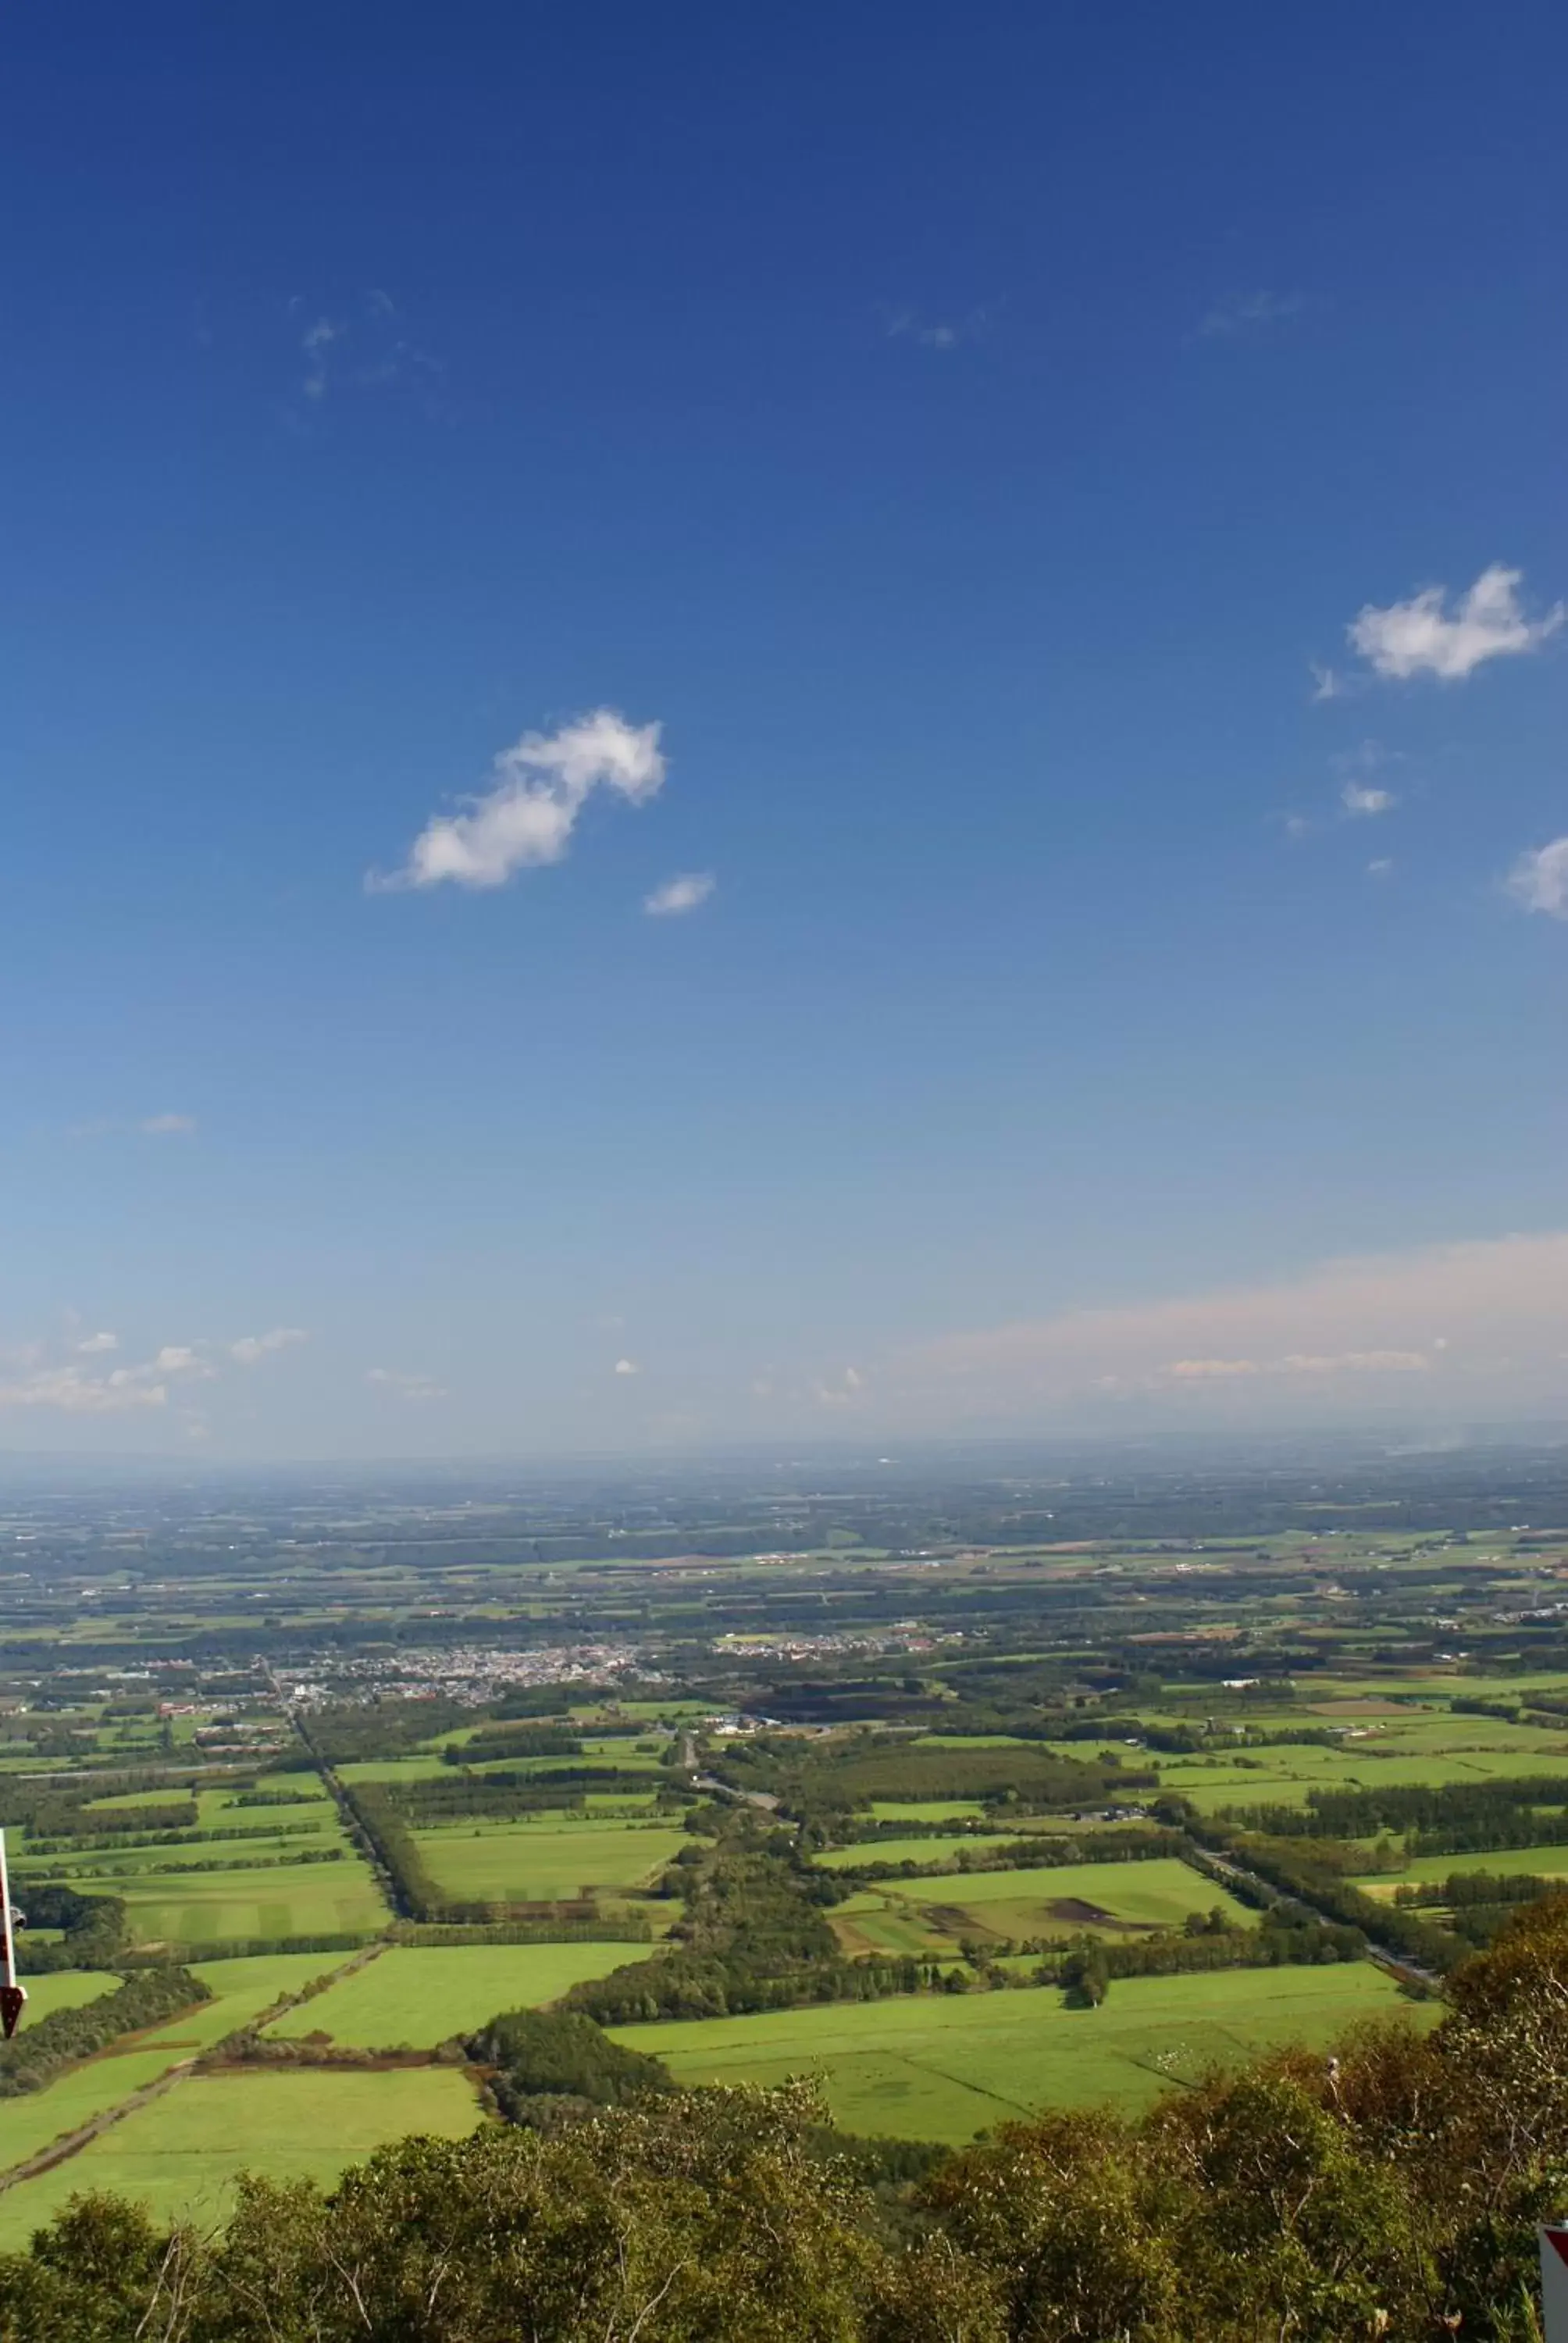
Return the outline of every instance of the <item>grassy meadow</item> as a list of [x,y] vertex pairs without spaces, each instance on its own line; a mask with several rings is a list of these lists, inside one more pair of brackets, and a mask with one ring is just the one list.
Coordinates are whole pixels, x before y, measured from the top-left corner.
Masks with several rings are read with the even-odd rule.
[[650,1885],[687,1841],[683,1830],[667,1824],[587,1818],[573,1813],[550,1813],[523,1820],[489,1825],[460,1821],[415,1833],[421,1854],[443,1896],[453,1901],[565,1901],[608,1892],[636,1890]]
[[583,1979],[598,1977],[643,1955],[645,1948],[635,1944],[568,1944],[389,1949],[344,1976],[326,1992],[289,2010],[266,2030],[283,2038],[325,2036],[340,2046],[366,2048],[430,2047],[508,2010],[548,2004]]
[[[682,2085],[746,2082],[774,2084],[804,2072],[819,2076],[836,2121],[850,2132],[957,2142],[1042,2107],[1111,2104],[1135,2112],[1172,2087],[1285,2041],[1325,2045],[1356,2020],[1407,2008],[1387,1976],[1367,1963],[1322,1968],[1264,1970],[1118,1981],[1100,2009],[1070,2009],[1050,1989],[900,1998],[719,2019],[616,2028],[615,2039],[663,2059]],[[1431,2022],[1422,2006],[1412,2011],[1415,2022]]]
[[829,1916],[847,1950],[915,1953],[950,1948],[961,1938],[1059,1937],[1087,1932],[1113,1939],[1144,1929],[1179,1927],[1190,1913],[1220,1907],[1235,1926],[1252,1926],[1257,1916],[1213,1883],[1175,1857],[1152,1860],[963,1873],[935,1878],[878,1882],[835,1908]]
[[451,2139],[466,2136],[482,2119],[472,2085],[457,2068],[427,2067],[399,2071],[256,2070],[185,2077],[53,2169],[0,2193],[0,2250],[14,2249],[78,2192],[112,2189],[144,2204],[157,2217],[212,2225],[225,2217],[237,2172],[247,2169],[278,2180],[312,2178],[325,2184],[381,2144],[414,2132]]

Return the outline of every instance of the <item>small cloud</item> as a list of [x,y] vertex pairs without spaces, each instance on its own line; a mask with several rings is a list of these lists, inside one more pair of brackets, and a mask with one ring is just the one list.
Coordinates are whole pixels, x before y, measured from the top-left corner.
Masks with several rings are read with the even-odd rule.
[[[319,408],[329,397],[335,400],[352,390],[399,387],[427,402],[446,374],[442,362],[398,330],[399,312],[390,294],[375,287],[342,304],[337,314],[318,313],[298,332],[297,349],[305,368],[297,390],[310,408]],[[297,321],[304,312],[304,301],[297,296],[289,305],[289,313]]]
[[164,1345],[148,1366],[139,1369],[117,1370],[116,1373],[130,1376],[151,1374],[186,1376],[200,1380],[211,1380],[217,1371],[197,1348],[190,1345]]
[[382,1368],[374,1368],[367,1372],[366,1381],[372,1385],[388,1391],[408,1403],[417,1403],[442,1399],[447,1395],[446,1390],[427,1374],[401,1373]]
[[1314,660],[1308,662],[1314,687],[1311,696],[1313,703],[1322,703],[1341,699],[1346,695],[1347,686],[1345,679],[1332,667]]
[[111,1332],[98,1332],[77,1342],[75,1347],[80,1355],[101,1355],[110,1353],[118,1349],[118,1338]]
[[327,354],[333,344],[340,339],[347,328],[338,321],[322,316],[309,326],[301,337],[300,347],[307,362],[307,370],[300,387],[304,396],[314,402],[323,399],[328,387]]
[[984,335],[994,319],[994,305],[979,305],[957,320],[924,320],[918,310],[909,307],[879,304],[877,314],[886,338],[909,340],[920,347],[945,353]]
[[1256,1375],[1262,1371],[1257,1362],[1248,1358],[1191,1358],[1171,1362],[1159,1372],[1168,1379],[1178,1382],[1221,1380]]
[[152,1136],[188,1135],[195,1132],[197,1127],[196,1118],[191,1114],[166,1112],[143,1118],[136,1127],[142,1134]]
[[1305,296],[1299,292],[1279,294],[1265,288],[1249,292],[1231,292],[1214,303],[1201,321],[1197,330],[1201,337],[1231,339],[1258,334],[1300,314],[1306,305]]
[[866,1387],[866,1377],[851,1364],[843,1369],[841,1380],[835,1383],[816,1383],[814,1395],[819,1404],[829,1407],[843,1407],[854,1404]]
[[1389,858],[1379,858],[1369,861],[1366,867],[1367,875],[1376,878],[1384,878],[1392,874],[1395,867],[1392,860]]
[[1292,843],[1299,843],[1311,834],[1312,826],[1309,818],[1298,813],[1292,813],[1284,817],[1282,826],[1286,839]]
[[655,889],[644,900],[643,908],[648,916],[670,917],[685,915],[699,908],[713,895],[718,882],[713,872],[678,874]]
[[1396,795],[1388,789],[1349,779],[1344,782],[1341,791],[1341,800],[1347,813],[1353,818],[1374,818],[1393,809],[1399,803]]
[[1504,881],[1507,891],[1523,910],[1568,920],[1568,834],[1520,856]]
[[660,724],[634,727],[611,709],[601,708],[546,735],[529,732],[494,759],[492,788],[467,800],[463,812],[432,817],[416,840],[404,867],[388,877],[372,873],[366,882],[372,891],[432,887],[448,881],[471,890],[497,889],[524,868],[556,863],[566,856],[579,815],[594,790],[603,788],[638,806],[648,802],[662,788],[668,763],[659,748]]
[[618,1377],[634,1377],[639,1374],[640,1369],[638,1363],[627,1357],[621,1357],[615,1363],[613,1373]]
[[306,1330],[291,1327],[277,1327],[260,1334],[240,1338],[228,1345],[231,1359],[243,1365],[251,1365],[286,1348],[308,1341]]
[[1452,617],[1446,610],[1447,589],[1442,587],[1424,588],[1406,600],[1383,607],[1366,605],[1346,630],[1352,646],[1381,678],[1405,680],[1425,673],[1445,681],[1463,679],[1488,659],[1533,652],[1568,620],[1568,606],[1559,601],[1539,619],[1526,618],[1517,598],[1523,573],[1494,563],[1456,601]]

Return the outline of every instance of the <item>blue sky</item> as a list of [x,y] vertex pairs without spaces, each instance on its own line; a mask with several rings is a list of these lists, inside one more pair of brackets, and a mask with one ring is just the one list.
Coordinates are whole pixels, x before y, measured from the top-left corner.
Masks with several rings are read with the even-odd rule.
[[1021,7],[808,11],[107,7],[63,4],[13,35],[7,95],[5,387],[3,1029],[0,1444],[252,1455],[496,1453],[978,1430],[1397,1419],[1436,1429],[1568,1406],[1563,1025],[1568,960],[1568,550],[1563,529],[1567,30],[1558,9]]

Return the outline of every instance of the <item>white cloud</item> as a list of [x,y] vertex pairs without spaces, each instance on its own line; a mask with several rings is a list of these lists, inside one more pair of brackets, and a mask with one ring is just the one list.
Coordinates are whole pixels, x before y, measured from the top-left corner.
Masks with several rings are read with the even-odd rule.
[[0,1410],[45,1408],[70,1414],[109,1414],[166,1405],[168,1397],[166,1383],[150,1379],[144,1371],[121,1370],[109,1376],[94,1375],[74,1365],[38,1369],[0,1385]]
[[[103,1372],[73,1363],[35,1363],[0,1385],[0,1410],[41,1408],[77,1415],[119,1413],[166,1405],[171,1384],[211,1380],[216,1371],[196,1345],[164,1345],[150,1360]],[[75,1346],[78,1355],[99,1356],[116,1348],[115,1336],[94,1336]]]
[[1376,878],[1385,878],[1392,874],[1395,867],[1392,860],[1387,857],[1372,859],[1366,866],[1367,875]]
[[1561,920],[1568,920],[1568,834],[1520,856],[1504,882],[1514,900],[1527,911],[1542,913]]
[[389,877],[370,876],[371,889],[431,887],[448,880],[469,889],[496,889],[523,868],[557,862],[566,855],[578,817],[592,792],[603,787],[635,805],[645,803],[661,789],[668,767],[659,747],[660,724],[634,727],[610,709],[601,708],[547,735],[529,732],[495,759],[491,789],[467,800],[465,811],[432,817],[416,840],[404,868]]
[[716,888],[716,876],[711,872],[681,873],[658,886],[644,899],[643,909],[648,915],[658,917],[681,916],[698,909],[712,896]]
[[1197,332],[1208,338],[1234,338],[1262,331],[1300,313],[1305,306],[1305,297],[1298,291],[1282,295],[1263,288],[1248,293],[1233,292],[1216,301],[1201,321]]
[[314,401],[319,401],[327,390],[327,354],[333,344],[340,339],[347,329],[342,322],[323,316],[312,323],[301,337],[300,347],[307,362],[307,372],[301,385],[304,395]]
[[1072,1406],[1098,1389],[1141,1394],[1152,1403],[1264,1406],[1288,1411],[1332,1387],[1342,1407],[1382,1387],[1422,1386],[1423,1405],[1504,1406],[1516,1400],[1556,1405],[1568,1399],[1560,1332],[1568,1316],[1568,1232],[1472,1242],[1328,1262],[1293,1279],[1245,1288],[1206,1292],[1127,1307],[1068,1311],[1037,1320],[952,1335],[906,1353],[890,1371],[912,1409],[925,1405],[936,1421],[958,1405],[963,1414]]
[[625,1378],[637,1376],[640,1372],[639,1364],[627,1357],[620,1357],[615,1363],[613,1372],[616,1376]]
[[1399,803],[1396,795],[1390,790],[1348,779],[1341,789],[1341,801],[1349,815],[1359,818],[1372,818],[1391,810]]
[[1332,667],[1314,660],[1308,662],[1314,687],[1311,696],[1313,703],[1323,703],[1345,697],[1347,688],[1344,680]]
[[229,1355],[241,1365],[253,1365],[267,1356],[308,1340],[307,1331],[293,1327],[276,1327],[258,1335],[239,1338],[229,1345]]
[[367,1372],[367,1383],[394,1393],[407,1402],[415,1403],[442,1399],[447,1395],[447,1391],[427,1374],[401,1373],[382,1368],[374,1368]]
[[994,306],[983,303],[955,320],[926,320],[914,307],[885,304],[879,306],[878,315],[885,336],[891,339],[909,339],[918,346],[940,352],[949,352],[985,333],[993,320]]
[[160,1136],[187,1135],[193,1133],[197,1128],[196,1119],[188,1113],[165,1112],[143,1118],[136,1128],[145,1135]]
[[1568,619],[1568,606],[1559,602],[1537,620],[1527,619],[1517,600],[1523,572],[1494,563],[1457,599],[1452,617],[1446,613],[1447,589],[1440,586],[1421,589],[1407,600],[1382,607],[1365,605],[1347,630],[1349,642],[1380,677],[1400,680],[1428,673],[1442,680],[1463,679],[1488,659],[1534,651]]

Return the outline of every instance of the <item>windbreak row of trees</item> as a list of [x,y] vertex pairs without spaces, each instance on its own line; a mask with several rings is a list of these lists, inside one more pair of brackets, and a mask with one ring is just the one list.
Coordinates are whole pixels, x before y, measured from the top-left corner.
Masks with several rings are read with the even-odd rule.
[[1233,1828],[1259,1831],[1271,1837],[1370,1838],[1385,1832],[1406,1834],[1409,1852],[1417,1855],[1501,1851],[1522,1845],[1568,1843],[1568,1814],[1561,1775],[1481,1782],[1352,1789],[1312,1789],[1302,1807],[1271,1805],[1227,1809],[1222,1818]]
[[184,1968],[166,1966],[141,1971],[115,1990],[77,2007],[59,2010],[21,2029],[10,2043],[0,2044],[0,2098],[39,2089],[71,2062],[92,2056],[121,2036],[160,2023],[211,1997],[210,1988]]

